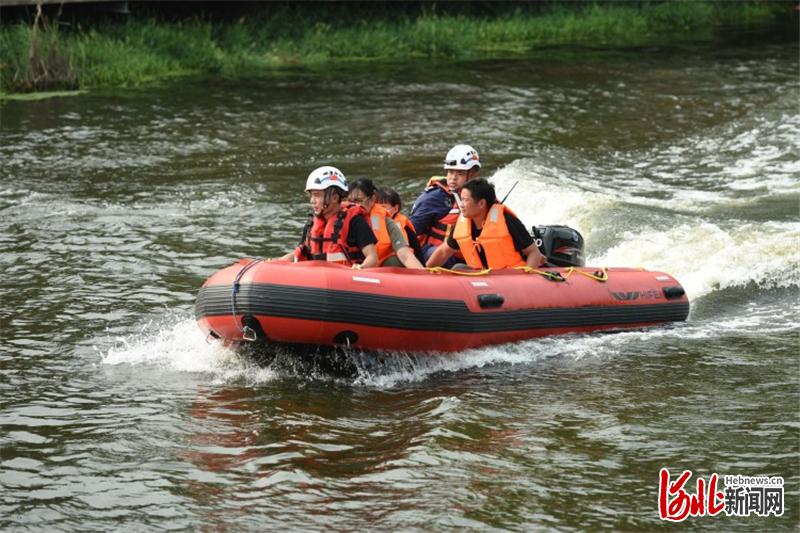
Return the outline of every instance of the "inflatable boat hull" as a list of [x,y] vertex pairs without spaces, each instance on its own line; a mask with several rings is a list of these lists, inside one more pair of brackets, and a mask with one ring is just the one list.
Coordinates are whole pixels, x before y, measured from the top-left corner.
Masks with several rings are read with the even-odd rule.
[[671,275],[639,269],[609,268],[604,282],[603,273],[591,268],[570,269],[550,268],[542,270],[550,274],[527,273],[521,270],[505,270],[477,276],[386,268],[359,271],[324,262],[286,263],[243,260],[210,276],[198,294],[195,313],[200,327],[208,336],[233,344],[254,340],[286,344],[353,347],[369,350],[453,352],[485,345],[513,342],[541,336],[649,326],[687,319],[690,304],[681,286]]

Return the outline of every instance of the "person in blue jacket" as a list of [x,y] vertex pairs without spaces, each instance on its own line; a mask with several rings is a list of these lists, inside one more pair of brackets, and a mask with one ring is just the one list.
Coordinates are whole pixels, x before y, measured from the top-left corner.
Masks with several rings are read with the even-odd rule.
[[[450,149],[445,158],[443,167],[446,172],[446,176],[431,177],[425,189],[414,203],[409,218],[415,229],[419,238],[424,263],[446,238],[451,228],[457,221],[460,213],[460,199],[459,194],[462,186],[469,180],[477,177],[481,166],[478,152],[469,145],[459,144]],[[455,255],[444,266],[449,267],[463,259]]]

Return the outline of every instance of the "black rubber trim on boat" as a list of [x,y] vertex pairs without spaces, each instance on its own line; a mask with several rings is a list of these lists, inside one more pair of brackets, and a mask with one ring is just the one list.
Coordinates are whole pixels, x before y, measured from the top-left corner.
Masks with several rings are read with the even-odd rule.
[[683,287],[677,286],[671,286],[669,287],[665,287],[662,289],[664,295],[666,299],[674,299],[683,297],[685,295],[685,291]]
[[[274,284],[242,284],[236,307],[245,314],[330,322],[349,323],[377,327],[408,330],[478,333],[541,329],[644,324],[685,320],[689,312],[689,301],[680,301],[638,305],[633,304],[579,307],[508,310],[485,312],[472,312],[463,301],[391,296],[315,288],[287,286]],[[230,286],[203,287],[198,294],[195,310],[196,317],[230,315]]]
[[502,307],[504,301],[504,297],[499,294],[482,294],[477,297],[480,308],[497,308]]

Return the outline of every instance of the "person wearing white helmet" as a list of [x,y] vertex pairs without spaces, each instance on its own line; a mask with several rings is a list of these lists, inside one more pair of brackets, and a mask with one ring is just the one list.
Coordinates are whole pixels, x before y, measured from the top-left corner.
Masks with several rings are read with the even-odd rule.
[[[446,172],[445,177],[432,177],[421,195],[415,201],[409,218],[417,232],[422,250],[423,259],[427,260],[437,247],[445,241],[450,229],[457,222],[460,212],[460,190],[467,181],[476,177],[481,167],[478,151],[466,144],[458,144],[450,149],[445,158],[443,168]],[[453,257],[449,263],[456,263],[460,257]]]
[[461,216],[451,230],[445,242],[438,247],[427,261],[426,267],[434,267],[442,265],[459,250],[462,254],[468,267],[480,270],[488,269],[499,270],[526,266],[535,268],[541,266],[546,262],[546,258],[542,255],[529,231],[515,214],[497,199],[494,186],[484,179],[478,178],[465,183],[461,191]]
[[365,217],[366,211],[359,205],[342,205],[342,200],[346,198],[348,191],[347,179],[339,169],[331,166],[322,166],[311,172],[308,177],[306,187],[313,213],[305,227],[301,241],[295,250],[280,259],[297,261],[312,260],[324,260],[348,265],[357,268],[370,268],[378,265],[377,240]]

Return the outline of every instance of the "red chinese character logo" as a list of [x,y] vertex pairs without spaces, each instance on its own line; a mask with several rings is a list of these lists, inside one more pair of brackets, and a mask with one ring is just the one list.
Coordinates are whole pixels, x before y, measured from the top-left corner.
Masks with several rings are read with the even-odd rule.
[[685,470],[674,482],[670,484],[670,476],[667,468],[661,468],[659,476],[659,513],[662,520],[681,522],[688,516],[714,516],[720,513],[724,507],[724,494],[717,491],[718,477],[716,473],[711,475],[707,492],[704,479],[698,478],[696,482],[696,489],[695,494],[688,494],[683,487],[692,475],[691,471]]

